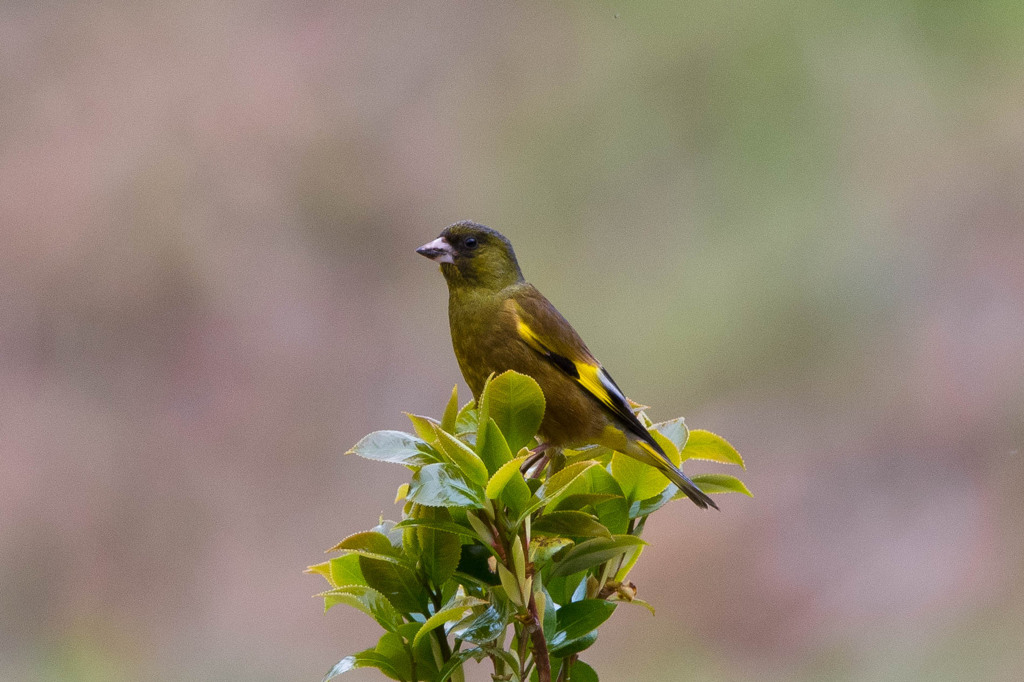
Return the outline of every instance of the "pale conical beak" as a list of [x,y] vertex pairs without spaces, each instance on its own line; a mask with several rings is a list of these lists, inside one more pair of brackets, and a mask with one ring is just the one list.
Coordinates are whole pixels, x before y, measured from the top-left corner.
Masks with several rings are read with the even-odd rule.
[[454,251],[450,244],[441,236],[433,241],[426,244],[417,249],[416,252],[438,263],[454,263]]

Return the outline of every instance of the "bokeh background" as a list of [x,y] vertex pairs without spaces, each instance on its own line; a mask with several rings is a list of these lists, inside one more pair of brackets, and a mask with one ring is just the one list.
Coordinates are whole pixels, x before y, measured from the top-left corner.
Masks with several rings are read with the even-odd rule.
[[438,415],[459,374],[450,350],[443,279],[413,250],[456,219],[475,218],[511,236],[525,272],[574,324],[627,391],[660,419],[678,416],[727,436],[746,457],[753,498],[725,497],[720,515],[679,503],[648,524],[651,546],[633,577],[658,614],[622,606],[585,657],[609,680],[1019,680],[1024,661],[1024,419],[1024,5],[1016,0],[545,2],[5,2],[0,13],[0,680],[317,680],[339,658],[374,642],[374,625],[355,610],[322,613],[320,578],[301,573],[341,537],[398,513],[391,500],[404,472],[340,454],[369,430],[406,427],[402,411]]

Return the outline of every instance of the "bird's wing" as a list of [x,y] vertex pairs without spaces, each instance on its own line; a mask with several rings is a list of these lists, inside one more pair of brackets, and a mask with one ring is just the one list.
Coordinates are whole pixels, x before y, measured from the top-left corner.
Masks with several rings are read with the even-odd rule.
[[507,304],[516,317],[516,332],[523,342],[577,383],[585,391],[596,399],[610,413],[619,419],[631,433],[641,440],[650,444],[660,453],[661,448],[634,414],[624,394],[607,372],[596,359],[570,324],[540,292],[531,285],[527,285],[514,295]]

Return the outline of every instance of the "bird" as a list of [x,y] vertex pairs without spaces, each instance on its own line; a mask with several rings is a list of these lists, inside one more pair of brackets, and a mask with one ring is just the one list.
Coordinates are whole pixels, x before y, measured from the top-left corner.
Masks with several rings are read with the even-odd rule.
[[546,397],[546,408],[538,434],[540,452],[547,448],[577,448],[596,443],[655,467],[700,508],[719,507],[665,455],[664,450],[635,415],[626,396],[569,323],[538,289],[525,280],[510,241],[498,231],[471,221],[459,221],[445,228],[439,237],[417,249],[417,253],[439,264],[449,291],[448,312],[453,349],[464,379],[478,401],[489,376],[511,370],[533,377]]

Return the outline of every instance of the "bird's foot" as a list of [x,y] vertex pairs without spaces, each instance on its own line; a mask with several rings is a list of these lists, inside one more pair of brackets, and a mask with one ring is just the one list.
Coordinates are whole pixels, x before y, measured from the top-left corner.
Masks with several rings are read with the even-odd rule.
[[[536,447],[530,450],[520,469],[524,476],[536,478],[543,472],[547,465],[549,458],[548,452],[551,446],[547,443],[542,442]],[[529,472],[533,469],[532,474]]]

